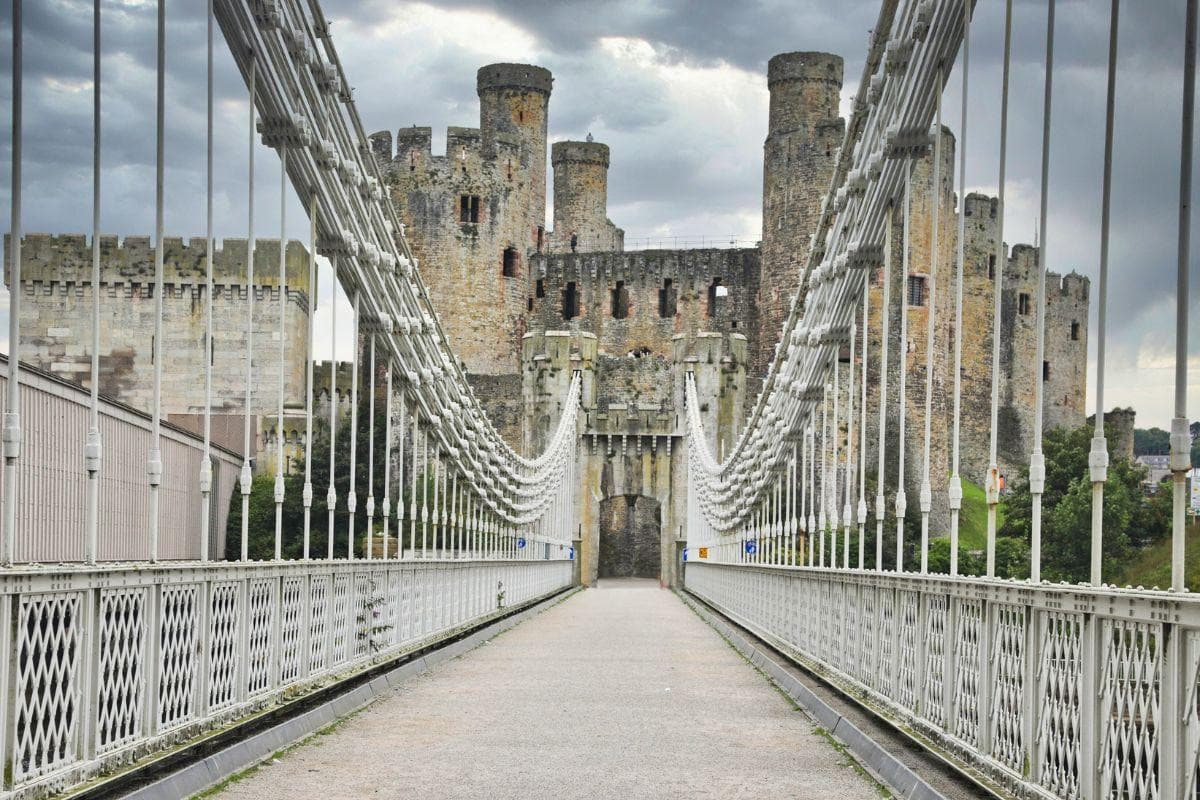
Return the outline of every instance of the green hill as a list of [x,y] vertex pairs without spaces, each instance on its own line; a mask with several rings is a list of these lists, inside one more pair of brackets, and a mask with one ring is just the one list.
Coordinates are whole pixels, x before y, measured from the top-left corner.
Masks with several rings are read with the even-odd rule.
[[[1169,537],[1136,554],[1115,582],[1119,585],[1166,588],[1170,585],[1171,575],[1171,541]],[[1187,587],[1193,591],[1200,591],[1200,525],[1193,523],[1188,526],[1185,548],[1185,580]],[[1105,575],[1105,581],[1113,582],[1112,577]]]

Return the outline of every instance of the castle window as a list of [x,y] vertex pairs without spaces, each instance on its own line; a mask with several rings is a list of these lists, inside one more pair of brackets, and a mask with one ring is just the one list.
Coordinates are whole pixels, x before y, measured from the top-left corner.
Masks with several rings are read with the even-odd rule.
[[1050,361],[1043,361],[1042,370],[1042,381],[1048,381],[1050,377]]
[[995,279],[995,267],[996,259],[994,254],[988,255],[988,277],[991,281]]
[[718,299],[727,296],[728,292],[727,287],[723,286],[720,277],[714,277],[708,288],[707,316],[711,318],[717,315],[718,309]]
[[907,294],[907,301],[910,306],[924,306],[926,303],[926,280],[925,276],[920,276],[910,275],[908,279]]
[[411,151],[410,154],[410,172],[415,171],[416,163],[416,151]]
[[662,288],[659,291],[659,314],[660,318],[670,318],[676,316],[677,306],[676,293],[672,283],[672,279],[664,279]]
[[471,224],[479,222],[480,197],[476,195],[462,195],[460,198],[460,212],[459,216],[461,224]]
[[532,312],[533,308],[533,298],[531,297],[527,299],[527,311]]
[[502,275],[505,277],[516,277],[519,261],[519,257],[517,251],[514,247],[510,246],[505,248],[502,255]]
[[579,316],[579,300],[575,282],[568,282],[562,294],[562,315],[564,320],[569,320]]
[[1018,297],[1018,313],[1021,315],[1029,315],[1030,299],[1029,294],[1025,293],[1020,293]]
[[545,297],[545,292],[544,279],[540,278],[536,280],[535,289],[535,296],[540,299]]
[[1072,321],[1071,326],[1071,340],[1075,341],[1079,341],[1080,324],[1076,321]]
[[611,313],[614,319],[624,319],[628,317],[629,309],[629,299],[628,290],[625,286],[624,281],[617,281],[616,286],[611,291]]
[[543,251],[544,243],[544,232],[545,234],[544,226],[537,226],[536,239],[536,249],[539,254]]

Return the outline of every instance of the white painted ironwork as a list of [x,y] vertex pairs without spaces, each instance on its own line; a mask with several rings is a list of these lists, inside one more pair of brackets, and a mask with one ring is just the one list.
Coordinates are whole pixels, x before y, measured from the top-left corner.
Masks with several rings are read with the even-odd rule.
[[[20,567],[0,573],[0,610],[12,635],[13,657],[1,666],[12,689],[5,763],[10,764],[2,796],[60,790],[137,758],[353,672],[420,648],[571,585],[570,561],[323,561],[241,564],[161,563],[153,567],[114,565],[68,567],[52,571]],[[415,594],[400,587],[422,586]]]

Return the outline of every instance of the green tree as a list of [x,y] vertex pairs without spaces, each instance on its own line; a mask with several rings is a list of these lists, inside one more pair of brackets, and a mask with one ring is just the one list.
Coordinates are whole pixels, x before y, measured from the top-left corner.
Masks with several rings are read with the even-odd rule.
[[1170,451],[1170,432],[1157,427],[1145,429],[1135,428],[1134,435],[1134,451],[1136,455],[1167,455]]
[[[1042,573],[1047,580],[1076,582],[1089,580],[1090,572],[1092,487],[1087,463],[1093,429],[1085,426],[1073,430],[1055,429],[1047,432],[1042,440],[1046,464],[1046,479],[1043,496],[1042,553]],[[1103,518],[1102,574],[1112,581],[1123,564],[1137,551],[1164,536],[1169,528],[1169,498],[1165,503],[1161,497],[1145,498],[1141,486],[1146,474],[1145,468],[1122,459],[1114,459],[1109,467],[1105,490]],[[1017,482],[1007,504],[1007,515],[1000,533],[1029,547],[1032,527],[1032,500],[1026,469]]]
[[[310,464],[313,499],[311,510],[310,555],[315,558],[324,558],[328,549],[328,506],[326,502],[330,471],[330,441],[328,419],[314,418],[312,456]],[[255,476],[251,487],[247,553],[252,560],[273,558],[275,530],[274,474]],[[363,363],[360,383],[355,485],[358,503],[354,523],[355,552],[364,555],[367,523],[365,505],[368,496],[369,452],[368,444],[370,431],[367,365]],[[346,558],[350,522],[346,499],[350,488],[349,461],[351,421],[347,416],[340,420],[336,439],[337,459],[334,482],[337,498],[334,516],[333,554],[337,558]],[[286,560],[303,557],[303,501],[304,471],[302,459],[285,478],[281,553]],[[376,500],[375,525],[377,532],[382,532],[382,504],[384,488],[384,439],[386,418],[385,392],[382,381],[378,380],[375,407],[375,458],[374,493]],[[240,556],[242,492],[236,486],[231,498],[227,529],[226,558],[235,559]],[[402,482],[393,469],[391,490],[394,503],[399,482],[407,509],[413,508],[410,496],[412,460],[411,437],[405,445],[406,472]],[[432,476],[419,474],[416,489],[418,515],[423,495],[432,498]],[[438,526],[430,526],[435,543],[439,535]],[[394,504],[391,535],[395,536]]]

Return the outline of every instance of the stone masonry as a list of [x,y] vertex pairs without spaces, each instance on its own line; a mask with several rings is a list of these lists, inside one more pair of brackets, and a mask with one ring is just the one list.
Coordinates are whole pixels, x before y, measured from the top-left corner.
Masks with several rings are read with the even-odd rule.
[[[221,249],[214,250],[214,335],[210,349],[205,344],[206,240],[197,236],[186,243],[177,237],[164,239],[164,287],[162,408],[168,419],[197,431],[204,408],[204,362],[206,349],[213,364],[213,441],[241,454],[245,380],[247,285],[246,276],[247,244],[244,239],[226,239]],[[86,236],[30,234],[23,238],[20,358],[85,387],[90,387],[92,299],[92,248]],[[154,293],[155,250],[148,237],[101,236],[101,315],[100,392],[149,413],[153,399]],[[279,280],[279,240],[258,239],[255,246],[254,305],[254,349],[251,412],[256,417],[252,440],[261,470],[278,401],[279,323],[282,308]],[[286,311],[284,345],[285,381],[285,410],[304,407],[309,292],[307,251],[293,240],[286,250]]]

